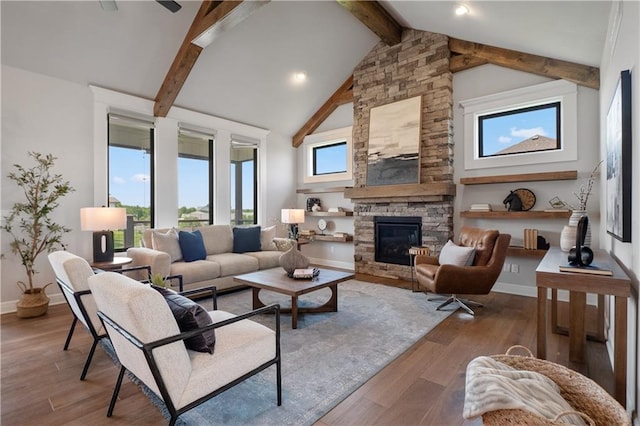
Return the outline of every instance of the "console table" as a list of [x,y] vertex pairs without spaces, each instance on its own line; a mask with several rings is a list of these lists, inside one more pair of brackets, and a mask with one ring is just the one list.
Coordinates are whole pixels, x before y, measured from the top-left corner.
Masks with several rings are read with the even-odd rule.
[[583,362],[586,336],[585,329],[585,323],[586,293],[615,296],[614,345],[614,357],[615,397],[624,407],[626,403],[627,332],[627,299],[630,295],[631,283],[630,279],[624,271],[608,253],[602,250],[594,250],[594,264],[602,268],[613,270],[613,276],[607,276],[590,274],[559,272],[559,266],[567,264],[568,253],[561,251],[559,247],[551,247],[543,258],[536,270],[537,302],[537,357],[546,360],[547,300],[547,289],[555,290],[559,289],[568,290],[570,294],[569,299],[570,316],[569,327],[570,349],[570,360],[576,362]]

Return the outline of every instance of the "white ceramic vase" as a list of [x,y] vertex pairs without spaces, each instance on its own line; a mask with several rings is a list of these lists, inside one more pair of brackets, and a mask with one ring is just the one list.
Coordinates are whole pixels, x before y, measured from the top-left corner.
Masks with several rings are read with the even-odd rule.
[[[564,226],[560,235],[560,249],[568,252],[571,248],[575,246],[576,238],[577,226],[581,217],[587,216],[587,212],[584,210],[574,210],[571,215],[568,225]],[[585,246],[591,246],[591,226],[589,222],[584,243]]]

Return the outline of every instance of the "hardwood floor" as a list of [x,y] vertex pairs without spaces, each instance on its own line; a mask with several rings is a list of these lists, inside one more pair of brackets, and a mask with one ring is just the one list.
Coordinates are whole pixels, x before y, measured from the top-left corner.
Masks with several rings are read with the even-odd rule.
[[[516,343],[535,349],[536,337],[536,301],[532,298],[493,293],[474,299],[485,303],[485,308],[476,308],[476,316],[472,317],[459,310],[444,321],[393,362],[318,421],[315,425],[465,425],[480,424],[480,421],[466,421],[462,416],[466,364],[475,356],[502,353]],[[67,352],[61,350],[72,318],[67,305],[55,305],[43,317],[26,320],[19,319],[13,314],[1,315],[1,422],[3,426],[20,425],[86,425],[165,424],[164,418],[134,384],[125,378],[113,418],[107,419],[105,415],[118,370],[101,348],[97,349],[85,382],[78,380],[92,339],[79,324]],[[588,342],[586,364],[568,363],[568,337],[548,333],[548,351],[550,360],[570,367],[592,378],[611,393],[613,380],[604,344]],[[411,283],[386,280],[358,274],[358,279],[409,288]],[[565,316],[566,306],[561,306],[560,313]]]

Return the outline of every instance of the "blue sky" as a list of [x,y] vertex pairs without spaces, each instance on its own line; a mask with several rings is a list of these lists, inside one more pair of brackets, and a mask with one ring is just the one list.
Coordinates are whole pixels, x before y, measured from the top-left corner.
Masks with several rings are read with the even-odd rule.
[[502,116],[484,120],[483,129],[484,155],[490,155],[516,144],[532,136],[537,135],[545,136],[553,139],[557,138],[555,122],[556,120],[556,112],[555,108],[548,108],[540,110]]
[[[111,179],[109,183],[109,189],[110,195],[116,197],[123,205],[137,205],[144,206],[149,204],[149,155],[142,151],[111,147],[109,164]],[[208,180],[208,165],[206,161],[181,158],[178,161],[178,168],[181,178],[178,189],[179,193],[179,207],[201,207],[208,204],[208,186],[201,184]],[[252,188],[252,180],[253,172],[251,164],[245,163],[244,183],[247,188]],[[243,208],[253,208],[253,195],[251,191],[244,191],[249,193],[243,194]],[[231,188],[235,186],[235,178],[232,173],[231,180]],[[232,208],[236,207],[232,201]]]

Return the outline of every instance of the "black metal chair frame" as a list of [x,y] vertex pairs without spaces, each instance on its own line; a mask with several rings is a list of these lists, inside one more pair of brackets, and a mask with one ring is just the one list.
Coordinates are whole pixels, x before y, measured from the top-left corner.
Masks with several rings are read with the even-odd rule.
[[[73,315],[73,319],[67,336],[65,342],[63,350],[67,351],[77,323],[79,319],[73,309],[71,309],[71,304],[68,299],[70,293],[72,295],[83,316],[86,320],[87,328],[93,339],[92,344],[81,373],[80,380],[85,380],[87,372],[95,352],[97,345],[101,339],[107,337],[106,331],[104,334],[98,334],[90,318],[82,300],[82,297],[92,293],[90,290],[74,291],[67,283],[56,277],[56,281],[62,292]],[[151,273],[151,267],[146,265],[122,269],[113,272],[124,273],[139,270],[147,270],[149,277]],[[173,275],[165,279],[178,279],[180,291],[182,291],[183,285],[183,280],[182,275]],[[214,309],[217,309],[217,304],[215,288],[214,287],[212,295]],[[94,269],[94,271],[101,272],[101,270]]]
[[[280,305],[272,304],[223,321],[218,322],[199,329],[193,330],[145,344],[138,339],[102,312],[97,313],[104,323],[120,334],[131,343],[143,352],[166,407],[170,414],[169,426],[173,426],[180,415],[227,390],[271,366],[276,364],[277,402],[279,407],[282,403],[280,332]],[[219,328],[261,314],[273,312],[275,316],[276,326],[276,354],[274,358],[227,384],[179,409],[175,408],[157,365],[153,352],[156,348],[193,337],[212,329]],[[107,417],[111,417],[116,403],[124,374],[127,369],[121,366],[107,413]],[[203,289],[196,289],[186,293],[202,292]],[[214,289],[214,310],[217,306],[215,299],[215,286]]]

